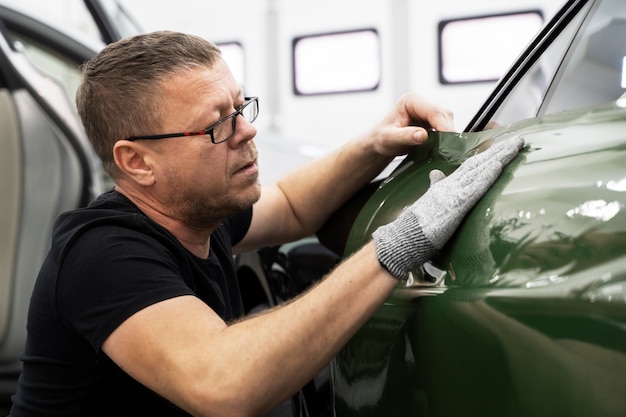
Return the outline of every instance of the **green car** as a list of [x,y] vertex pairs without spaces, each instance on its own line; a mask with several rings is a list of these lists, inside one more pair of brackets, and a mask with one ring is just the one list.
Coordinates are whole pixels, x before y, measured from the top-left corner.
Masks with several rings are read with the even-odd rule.
[[[527,146],[467,217],[442,252],[409,277],[333,361],[331,368],[332,408],[336,417],[359,416],[626,416],[626,2],[622,0],[575,0],[567,1],[516,62],[463,133],[432,132],[426,145],[409,154],[387,178],[365,190],[363,195],[339,211],[329,224],[334,233],[319,232],[320,242],[346,257],[370,239],[375,228],[392,220],[428,188],[428,172],[435,168],[449,173],[470,156],[512,136],[523,136]],[[345,239],[336,240],[338,223],[346,228]]]

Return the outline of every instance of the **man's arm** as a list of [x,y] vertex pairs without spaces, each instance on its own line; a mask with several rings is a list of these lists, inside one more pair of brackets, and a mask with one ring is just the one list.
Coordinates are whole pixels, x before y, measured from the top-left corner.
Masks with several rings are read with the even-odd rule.
[[315,233],[335,210],[382,171],[395,156],[407,153],[412,147],[424,143],[428,138],[427,129],[433,128],[444,131],[454,130],[451,112],[435,105],[414,94],[405,94],[397,103],[384,120],[369,132],[347,143],[336,151],[325,157],[299,168],[283,178],[275,185],[264,187],[259,202],[255,205],[251,227],[242,242],[234,250],[239,253],[260,247],[292,241]]
[[103,344],[103,350],[114,362],[135,379],[192,414],[200,416],[245,416],[262,414],[289,397],[319,372],[386,298],[397,283],[378,263],[372,244],[368,244],[305,295],[289,303],[260,315],[229,325],[199,299],[191,296],[178,297],[155,304],[140,311],[129,318],[112,333]]

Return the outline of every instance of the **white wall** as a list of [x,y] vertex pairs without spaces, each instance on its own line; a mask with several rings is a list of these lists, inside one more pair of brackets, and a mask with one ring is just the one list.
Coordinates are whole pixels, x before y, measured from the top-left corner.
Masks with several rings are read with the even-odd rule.
[[[264,154],[276,153],[274,160],[267,162],[273,172],[266,176],[272,181],[282,171],[324,152],[365,131],[382,118],[401,94],[407,91],[414,91],[455,112],[457,130],[464,128],[494,86],[495,82],[460,85],[441,85],[438,78],[438,23],[442,20],[535,9],[541,10],[548,19],[561,4],[563,0],[440,0],[433,2],[418,0],[182,0],[170,1],[140,0],[120,0],[146,30],[170,29],[197,34],[217,43],[237,41],[244,46],[246,60],[245,93],[260,96],[261,113],[256,123],[258,128],[257,146],[269,148]],[[381,82],[376,91],[316,96],[295,96],[292,91],[291,55],[293,38],[298,36],[375,27],[380,36],[382,57]],[[1,3],[11,3],[35,10],[49,18],[81,26],[86,21],[76,5],[83,0],[0,0]],[[489,56],[494,47],[490,45],[470,45],[476,61]],[[493,43],[506,38],[506,33],[494,34]],[[294,157],[286,158],[279,153],[285,152]]]
[[[415,91],[435,102],[450,108],[455,112],[458,130],[462,129],[492,89],[495,83],[485,83],[448,86],[440,85],[438,78],[437,25],[439,21],[446,19],[534,9],[540,9],[547,18],[560,6],[562,0],[488,0],[478,1],[456,0],[440,0],[435,3],[415,0],[239,0],[227,1],[178,0],[174,3],[145,0],[125,0],[124,4],[138,17],[146,29],[173,29],[195,33],[216,42],[241,40],[247,53],[247,92],[261,96],[267,118],[260,122],[275,127],[280,135],[294,141],[310,143],[321,142],[333,146],[359,133],[383,116],[403,91]],[[381,36],[383,57],[382,80],[379,90],[373,92],[311,97],[296,97],[291,92],[291,41],[294,36],[376,26]],[[475,58],[480,59],[490,53],[490,45],[475,45]],[[270,11],[277,11],[276,27],[268,28]],[[278,36],[277,44],[271,44],[270,36]]]

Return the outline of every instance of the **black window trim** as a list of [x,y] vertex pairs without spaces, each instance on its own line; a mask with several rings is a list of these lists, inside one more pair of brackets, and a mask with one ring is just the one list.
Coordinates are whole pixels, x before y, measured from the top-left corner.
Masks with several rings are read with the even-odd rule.
[[530,68],[535,64],[541,55],[554,41],[559,35],[563,27],[568,25],[571,20],[576,17],[581,10],[592,0],[569,0],[565,6],[560,9],[551,21],[552,23],[545,26],[531,42],[524,53],[518,58],[501,79],[476,114],[467,125],[464,131],[469,132],[474,132],[483,130],[487,125],[495,113],[527,71]]

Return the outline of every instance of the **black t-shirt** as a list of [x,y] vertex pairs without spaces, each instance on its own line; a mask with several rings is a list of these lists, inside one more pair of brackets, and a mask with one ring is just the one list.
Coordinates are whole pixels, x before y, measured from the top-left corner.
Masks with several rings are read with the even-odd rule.
[[151,220],[119,192],[112,191],[102,195],[88,207],[63,214],[56,222],[50,251],[42,266],[33,291],[28,318],[28,333],[25,350],[22,356],[23,369],[18,390],[13,399],[12,417],[33,416],[174,416],[187,414],[135,381],[116,366],[101,350],[102,343],[125,319],[151,304],[182,295],[194,295],[201,299],[227,322],[244,314],[232,257],[232,246],[242,239],[250,226],[252,209],[224,221],[211,236],[210,256],[206,259],[198,258],[189,252],[166,230]]

